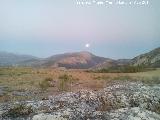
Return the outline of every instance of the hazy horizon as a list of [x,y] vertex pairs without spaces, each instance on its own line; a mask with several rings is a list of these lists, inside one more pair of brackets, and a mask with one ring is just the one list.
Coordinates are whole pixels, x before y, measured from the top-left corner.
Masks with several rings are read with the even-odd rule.
[[105,56],[102,56],[94,53],[86,50],[87,51],[83,50],[85,51],[75,51],[65,52],[53,54],[51,54],[47,56],[38,56],[30,54],[19,53],[17,52],[18,53],[6,51],[0,51],[0,52],[4,52],[13,54],[22,55],[27,55],[39,58],[43,58],[41,59],[46,58],[56,55],[64,54],[73,53],[86,52],[88,52],[92,54],[97,56],[102,57],[113,59],[117,60],[120,59],[133,59],[133,58],[146,53],[151,51],[155,49],[157,48],[155,48],[153,49],[147,50],[143,53],[140,53],[130,58],[125,58],[127,57],[123,58],[113,58]]
[[71,52],[84,51],[88,51],[96,55],[109,58],[117,59],[128,58],[132,58],[138,55],[149,51],[160,46],[160,6],[159,8],[160,0],[149,0],[149,5],[145,6],[111,6],[107,7],[101,6],[80,6],[76,4],[75,0],[70,0],[66,1],[60,0],[45,0],[47,1],[39,0],[30,0],[26,1],[16,0],[1,0],[0,3],[0,51],[3,51],[21,54],[25,54],[43,58],[48,57],[52,55]]

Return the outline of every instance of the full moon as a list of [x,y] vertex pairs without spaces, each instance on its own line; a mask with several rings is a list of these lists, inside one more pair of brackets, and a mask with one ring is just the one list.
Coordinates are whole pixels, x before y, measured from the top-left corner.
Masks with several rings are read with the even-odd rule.
[[86,46],[84,47],[89,48],[90,46],[90,44],[88,43],[84,45]]

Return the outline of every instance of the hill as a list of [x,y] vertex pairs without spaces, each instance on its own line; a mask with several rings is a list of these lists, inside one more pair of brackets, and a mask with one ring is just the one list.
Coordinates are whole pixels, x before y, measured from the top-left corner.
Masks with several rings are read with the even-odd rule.
[[56,68],[57,67],[64,67],[70,69],[87,69],[103,62],[108,58],[106,58],[97,56],[92,54],[92,53],[84,51],[81,52],[67,53],[56,55],[50,57],[45,59],[42,63],[41,66],[48,67]]
[[131,65],[137,66],[141,66],[142,64],[142,66],[151,67],[160,67],[160,47],[158,48],[157,48],[147,53],[140,55],[136,57],[131,60]]
[[24,67],[24,65],[28,66],[31,65],[30,62],[34,62],[38,60],[38,58],[30,55],[21,55],[12,53],[4,52],[0,52],[0,66],[16,66],[23,65]]

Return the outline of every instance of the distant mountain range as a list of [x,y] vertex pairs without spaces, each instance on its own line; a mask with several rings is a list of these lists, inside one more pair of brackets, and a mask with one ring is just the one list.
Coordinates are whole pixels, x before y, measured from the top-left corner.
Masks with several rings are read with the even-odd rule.
[[10,53],[4,52],[0,52],[0,66],[22,66],[41,67],[46,67],[57,68],[61,67],[69,69],[89,69],[89,68],[93,69],[97,69],[113,67],[127,65],[134,65],[132,66],[143,65],[149,67],[160,67],[160,47],[149,52],[138,56],[132,59],[122,59],[116,60],[108,58],[100,57],[93,54],[89,52],[83,51],[81,52],[67,53],[55,55],[52,56],[47,58],[38,58],[33,56],[27,55],[21,55]]
[[25,65],[23,64],[24,62],[27,66],[28,62],[26,61],[34,61],[39,59],[39,58],[29,55],[21,55],[12,53],[4,52],[0,52],[0,66],[12,66],[21,65]]

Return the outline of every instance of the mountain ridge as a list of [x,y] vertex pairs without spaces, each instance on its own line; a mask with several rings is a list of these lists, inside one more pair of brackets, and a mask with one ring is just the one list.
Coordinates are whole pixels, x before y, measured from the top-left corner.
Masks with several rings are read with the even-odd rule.
[[0,66],[22,66],[41,67],[47,67],[54,68],[63,67],[69,69],[97,69],[113,67],[127,65],[131,65],[136,66],[143,65],[149,67],[160,67],[160,47],[158,47],[151,51],[140,55],[135,57],[132,59],[120,59],[116,60],[109,58],[102,57],[95,55],[90,52],[86,51],[75,52],[65,53],[53,55],[49,57],[45,58],[40,58],[30,55],[23,55],[6,52],[1,52],[0,50]]
[[155,67],[160,67],[160,47],[156,48],[148,52],[135,57],[132,59],[131,64],[133,64],[135,66],[141,65]]

